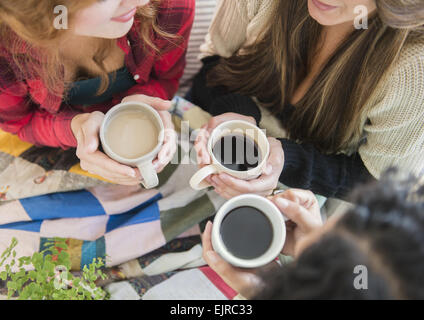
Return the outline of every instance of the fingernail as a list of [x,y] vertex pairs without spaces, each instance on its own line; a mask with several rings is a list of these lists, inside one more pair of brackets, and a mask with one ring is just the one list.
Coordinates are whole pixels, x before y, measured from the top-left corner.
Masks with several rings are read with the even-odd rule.
[[284,208],[288,207],[289,204],[287,200],[282,198],[279,198],[276,200],[278,204],[281,208]]
[[215,263],[217,260],[216,253],[213,251],[209,251],[205,253],[207,254],[206,255],[209,261],[213,263]]
[[136,174],[134,170],[128,171],[128,174],[127,174],[129,177],[136,178]]

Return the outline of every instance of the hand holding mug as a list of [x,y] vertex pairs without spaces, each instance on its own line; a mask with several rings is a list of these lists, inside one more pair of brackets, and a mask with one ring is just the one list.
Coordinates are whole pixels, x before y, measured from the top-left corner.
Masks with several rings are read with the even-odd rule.
[[249,193],[253,193],[264,196],[270,195],[276,188],[278,184],[280,176],[284,166],[284,152],[280,141],[274,138],[267,138],[270,146],[270,153],[267,162],[262,171],[262,174],[256,179],[246,181],[246,180],[239,179],[226,173],[217,174],[210,177],[209,181],[215,189],[215,191],[223,197],[227,199],[243,194]]
[[[125,185],[135,185],[139,184],[142,178],[139,169],[117,162],[98,150],[99,146],[99,132],[105,117],[103,113],[97,111],[92,113],[81,114],[74,117],[71,123],[71,128],[77,141],[77,157],[81,160],[81,169],[100,176],[114,183]],[[154,169],[159,173],[170,162],[176,150],[176,142],[177,138],[171,118],[171,114],[167,111],[171,106],[171,102],[158,98],[141,95],[134,95],[123,98],[123,102],[136,102],[145,103],[157,110],[164,128],[163,144],[152,164]]]
[[251,298],[262,289],[264,283],[259,275],[262,273],[270,272],[276,268],[279,268],[278,264],[274,261],[262,267],[249,269],[236,267],[226,261],[217,253],[213,249],[211,240],[212,230],[213,226],[211,222],[208,222],[202,235],[203,257],[206,263],[232,288],[246,298]]
[[196,138],[194,146],[197,156],[199,166],[202,167],[211,163],[211,159],[208,152],[207,147],[208,140],[213,130],[221,124],[228,121],[236,120],[240,120],[244,121],[249,122],[256,126],[256,122],[254,118],[235,113],[226,113],[221,115],[210,118],[207,124],[203,125]]
[[[270,146],[267,138],[264,132],[251,122],[243,120],[231,120],[223,122],[214,129],[208,138],[206,150],[211,162],[209,165],[204,166],[197,172],[193,176],[190,181],[191,187],[196,190],[200,190],[209,187],[211,184],[209,177],[215,175],[225,173],[242,180],[250,180],[255,179],[261,175],[265,169],[270,151]],[[204,153],[201,157],[205,157]]]
[[168,111],[172,107],[172,102],[155,97],[138,94],[139,95],[135,95],[129,96],[123,99],[121,103],[132,102],[138,102],[145,103],[149,105],[155,109],[158,113],[162,120],[164,128],[164,141],[162,147],[157,156],[153,161],[153,165],[158,173],[162,171],[167,164],[171,161],[177,149],[177,135],[174,128],[171,115]]
[[136,185],[140,183],[140,181],[135,170],[129,166],[121,164],[111,159],[105,154],[98,150],[99,146],[99,131],[104,118],[104,114],[100,112],[96,111],[92,113],[79,114],[72,119],[71,126],[72,131],[77,141],[76,155],[80,160],[81,169],[100,176],[112,182],[123,185]]
[[275,260],[284,246],[286,232],[284,222],[285,218],[271,201],[263,197],[252,194],[246,194],[229,200],[220,208],[215,216],[213,225],[209,222],[202,236],[203,252],[204,259],[215,272],[222,277],[227,284],[247,298],[252,297],[256,291],[261,289],[262,282],[258,272],[266,272],[273,268],[279,267]]
[[310,191],[298,189],[290,189],[269,198],[285,216],[290,220],[286,222],[286,239],[282,253],[292,256],[297,256],[299,249],[299,243],[314,231],[321,228],[323,223],[318,202],[314,194]]

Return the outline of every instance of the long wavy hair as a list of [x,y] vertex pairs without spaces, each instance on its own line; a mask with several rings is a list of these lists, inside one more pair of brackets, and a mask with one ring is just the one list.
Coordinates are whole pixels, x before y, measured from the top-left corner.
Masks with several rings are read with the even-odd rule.
[[[67,30],[60,30],[55,28],[53,22],[55,18],[54,8],[59,5],[65,5],[67,9],[69,25],[73,26],[72,21],[79,10],[86,8],[99,0],[80,0],[76,1],[68,0],[0,0],[0,48],[12,57],[18,69],[19,75],[23,78],[41,78],[50,92],[58,96],[64,96],[67,85],[64,80],[63,60],[60,55],[58,43],[67,36]],[[149,4],[138,9],[136,19],[139,23],[139,34],[147,54],[155,54],[160,52],[152,40],[152,35],[156,34],[162,37],[172,39],[172,35],[160,29],[157,23],[157,15],[159,6],[162,0],[151,0]],[[91,57],[100,70],[101,84],[98,94],[104,93],[109,84],[109,79],[104,62],[116,42],[116,39],[102,39],[99,43],[95,54]]]
[[[359,144],[363,121],[362,116],[368,100],[385,74],[395,62],[404,46],[418,38],[423,39],[424,5],[423,0],[376,0],[377,13],[369,18],[368,29],[354,30],[341,44],[328,60],[308,91],[296,105],[290,119],[284,119],[283,124],[292,139],[312,143],[323,152],[332,153],[354,148]],[[228,59],[222,58],[219,63],[208,75],[208,86],[223,86],[233,92],[256,97],[277,116],[290,101],[297,88],[308,73],[320,40],[322,28],[309,14],[306,0],[280,0],[275,2],[272,17],[254,44],[244,48]]]

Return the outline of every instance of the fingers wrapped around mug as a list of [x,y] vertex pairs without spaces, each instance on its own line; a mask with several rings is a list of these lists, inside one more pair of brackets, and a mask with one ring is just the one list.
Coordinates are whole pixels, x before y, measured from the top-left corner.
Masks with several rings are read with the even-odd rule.
[[199,130],[194,144],[194,148],[196,152],[197,159],[197,163],[199,167],[202,167],[211,163],[211,158],[208,152],[208,150],[207,146],[210,135],[210,133],[207,129],[207,125],[203,125]]
[[[213,185],[223,197],[228,198],[247,192],[252,192],[255,186],[249,187],[244,187],[246,183],[242,182],[243,185],[238,187],[232,187],[233,181],[221,181],[217,175],[226,177],[225,173],[241,181],[246,180],[255,179],[263,175],[270,175],[272,172],[272,168],[278,169],[279,165],[267,165],[270,153],[270,142],[262,130],[249,121],[239,119],[220,123],[210,134],[206,126],[202,127],[196,139],[195,148],[197,155],[199,166],[202,168],[196,172],[190,180],[190,184],[193,189],[200,190]],[[258,190],[258,194],[266,195],[265,189],[273,189],[272,185],[278,181],[278,177],[272,181],[264,181],[270,185],[264,186]],[[274,155],[271,159],[275,159]]]
[[111,159],[105,154],[98,150],[99,146],[99,131],[104,118],[104,114],[97,111],[92,113],[81,114],[74,117],[71,123],[71,128],[77,141],[76,155],[80,160],[80,165],[83,170],[95,175],[97,175],[111,182],[124,185],[137,185],[139,181],[135,170],[129,166],[123,165]]
[[158,173],[162,171],[165,167],[173,158],[177,150],[177,134],[174,129],[174,127],[170,113],[166,111],[160,111],[159,114],[163,122],[164,128],[164,141],[161,149],[158,154],[157,158],[153,161],[153,165]]
[[[107,112],[100,128],[100,139],[105,153],[113,160],[127,166],[136,167],[136,179],[143,184],[144,188],[155,188],[159,183],[159,179],[157,175],[157,171],[161,171],[164,167],[172,158],[176,150],[176,136],[169,112],[165,111],[157,111],[150,105],[142,102],[138,102],[131,100],[115,106]],[[152,98],[150,103],[154,103],[156,99]]]
[[299,189],[289,189],[272,197],[271,199],[283,214],[305,232],[310,232],[310,231],[320,227],[323,223],[318,202],[315,196],[311,191]]
[[261,175],[257,179],[249,180],[244,180],[234,177],[227,173],[223,173],[211,176],[212,185],[218,194],[227,199],[231,198],[235,196],[248,193],[252,193],[264,196],[267,196],[273,193],[278,184],[279,178],[283,169],[284,163],[284,153],[280,141],[274,138],[268,138],[270,146],[270,152],[269,157]]
[[218,253],[213,250],[211,239],[212,223],[208,222],[202,235],[203,258],[208,265],[232,288],[243,295],[243,296],[248,298],[256,293],[256,291],[262,287],[262,281],[256,274],[258,270],[243,269],[235,267],[220,257]]
[[154,97],[141,94],[138,94],[134,95],[128,96],[123,99],[122,99],[121,103],[133,102],[137,102],[144,103],[151,106],[152,107],[158,111],[165,111],[169,110],[172,106],[172,102],[171,101],[162,99],[158,97]]

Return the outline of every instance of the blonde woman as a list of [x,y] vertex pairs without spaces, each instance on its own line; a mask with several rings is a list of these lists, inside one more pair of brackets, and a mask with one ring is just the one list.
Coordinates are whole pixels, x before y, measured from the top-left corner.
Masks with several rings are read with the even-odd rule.
[[[294,188],[309,189],[324,196],[342,198],[359,182],[378,178],[387,167],[395,166],[418,175],[424,172],[424,2],[420,0],[236,0],[221,2],[203,49],[205,55],[203,68],[197,76],[192,89],[193,101],[215,116],[204,128],[209,132],[221,122],[236,118],[245,119],[264,126],[273,123],[270,127],[279,139],[270,138],[272,150],[268,166],[260,178],[247,182],[223,174],[211,176],[208,180],[219,194],[227,198],[248,192],[269,195],[279,182]],[[208,134],[198,136],[196,147],[200,166],[211,162],[204,145]],[[367,26],[358,17],[361,12],[367,12]]]
[[[185,66],[185,54],[189,35],[194,17],[194,0],[88,0],[72,1],[44,0],[1,0],[0,5],[0,129],[19,135],[22,140],[39,145],[65,148],[76,147],[76,153],[81,161],[82,168],[116,183],[126,185],[138,185],[141,178],[138,170],[115,162],[99,150],[98,132],[105,112],[122,101],[140,101],[148,103],[158,110],[167,129],[174,129],[169,112],[170,102],[176,91]],[[171,160],[176,148],[175,134],[168,134],[164,144],[154,164],[158,172]],[[55,25],[59,18],[58,13],[66,14],[69,29],[63,29]]]

